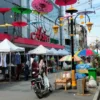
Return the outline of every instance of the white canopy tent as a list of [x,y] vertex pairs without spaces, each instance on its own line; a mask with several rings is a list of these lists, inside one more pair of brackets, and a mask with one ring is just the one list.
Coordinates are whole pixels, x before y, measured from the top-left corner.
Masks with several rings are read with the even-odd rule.
[[34,49],[29,51],[28,53],[31,54],[49,54],[47,53],[51,54],[54,52],[52,52],[48,49],[42,45],[41,45],[39,46],[38,47]]
[[10,42],[8,39],[3,40],[0,44],[0,48],[1,46],[0,51],[1,52],[12,52],[21,51],[25,51],[25,48],[19,47]]
[[[3,53],[10,53],[10,59],[9,57],[10,60],[9,65],[11,65],[11,52],[24,51],[25,51],[25,48],[19,47],[10,42],[8,39],[3,40],[0,44],[0,52]],[[11,66],[9,66],[9,80],[11,83]]]
[[48,55],[50,51],[51,56],[52,55],[58,55],[58,51],[56,49],[52,48],[48,51]]
[[70,54],[67,50],[63,49],[62,52],[63,55],[69,55]]

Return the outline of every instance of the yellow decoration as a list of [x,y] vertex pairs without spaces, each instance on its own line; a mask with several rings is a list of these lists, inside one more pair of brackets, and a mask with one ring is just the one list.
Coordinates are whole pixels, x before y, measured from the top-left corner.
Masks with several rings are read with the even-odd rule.
[[89,22],[86,24],[89,32],[91,31],[93,23]]
[[81,24],[84,24],[84,22],[81,22]]
[[82,15],[80,15],[80,19],[83,19],[85,17]]
[[76,10],[72,5],[71,6],[68,10]]
[[59,25],[58,27],[58,25],[54,25],[53,28],[54,33],[57,34],[58,32]]
[[61,16],[59,20],[62,21],[65,19],[62,17]]
[[4,24],[0,25],[0,27],[8,27],[13,25],[11,24],[5,23],[7,24]]
[[63,24],[60,24],[60,26],[63,26]]

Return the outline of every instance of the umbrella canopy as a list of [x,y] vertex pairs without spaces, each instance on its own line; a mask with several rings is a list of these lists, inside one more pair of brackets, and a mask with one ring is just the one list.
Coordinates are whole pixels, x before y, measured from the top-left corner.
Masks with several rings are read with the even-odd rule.
[[0,8],[0,12],[3,14],[11,10],[9,9],[11,8]]
[[9,27],[13,25],[11,24],[5,23],[7,24],[1,24],[0,27]]
[[88,49],[84,49],[78,53],[78,56],[90,56],[94,54],[94,52],[92,50]]
[[25,14],[29,14],[33,11],[31,9],[20,7],[14,7],[12,8],[11,8],[13,12],[18,13]]
[[94,11],[83,11],[76,13],[79,14],[84,14],[84,15],[88,14],[95,13]]
[[45,0],[33,0],[31,5],[32,5],[33,8],[39,12],[46,13],[48,13],[52,11],[53,10],[53,6],[49,1]]
[[77,0],[56,0],[55,3],[56,4],[60,6],[64,6],[73,4],[77,2]]
[[4,25],[5,23],[5,18],[4,14],[9,11],[10,11],[10,8],[0,8],[0,11],[3,15]]
[[16,27],[23,27],[27,25],[27,23],[25,22],[19,21],[15,21],[17,22],[13,22],[12,25]]
[[[28,53],[31,54],[47,54],[49,50],[50,49],[48,49],[45,47],[41,45],[39,46],[38,47],[34,49],[29,51]],[[51,53],[52,53],[52,52],[51,51]]]
[[76,50],[75,55],[78,55],[80,51],[77,51]]
[[0,47],[3,47],[1,48],[0,49],[0,52],[10,52],[21,51],[25,51],[25,48],[19,47],[10,42],[8,39],[3,40],[0,44]]
[[[71,55],[68,55],[63,57],[58,61],[72,61],[72,56]],[[74,61],[82,61],[82,59],[76,55],[74,55]]]

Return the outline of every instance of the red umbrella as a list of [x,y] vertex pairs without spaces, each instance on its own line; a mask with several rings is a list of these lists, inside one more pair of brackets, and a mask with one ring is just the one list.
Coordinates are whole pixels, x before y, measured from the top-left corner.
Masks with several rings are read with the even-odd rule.
[[27,25],[27,23],[26,22],[18,21],[17,22],[13,22],[12,25],[16,27],[23,27]]
[[55,3],[56,4],[60,6],[64,6],[73,4],[77,2],[77,0],[56,0]]
[[3,14],[11,10],[9,9],[11,8],[0,8],[0,12]]
[[32,5],[33,8],[39,12],[46,13],[51,12],[53,9],[53,5],[47,0],[33,0],[31,5]]
[[6,12],[10,11],[10,8],[0,8],[0,13],[2,13],[3,15],[4,25],[5,23],[5,19],[4,15]]

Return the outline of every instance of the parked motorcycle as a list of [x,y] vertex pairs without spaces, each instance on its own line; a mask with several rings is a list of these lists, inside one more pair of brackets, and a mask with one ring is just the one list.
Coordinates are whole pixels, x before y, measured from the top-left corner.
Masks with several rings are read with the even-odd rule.
[[[47,76],[46,77],[45,73],[42,74],[44,75],[38,74],[38,78],[32,79],[31,82],[31,87],[34,91],[38,98],[41,99],[45,94],[53,92],[52,91],[52,87]],[[31,73],[34,74],[35,74],[35,72]]]

